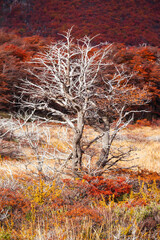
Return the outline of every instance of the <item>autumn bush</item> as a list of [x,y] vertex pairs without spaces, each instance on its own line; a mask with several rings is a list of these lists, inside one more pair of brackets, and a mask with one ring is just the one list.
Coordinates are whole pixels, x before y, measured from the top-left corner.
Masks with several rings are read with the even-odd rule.
[[[40,177],[29,176],[22,174],[13,175],[16,182],[12,188],[11,180],[3,178],[4,184],[1,183],[0,194],[0,239],[24,239],[28,240],[35,239],[53,239],[57,240],[66,239],[86,239],[109,239],[114,240],[116,236],[119,239],[134,239],[135,236],[138,239],[157,239],[160,232],[159,226],[160,222],[160,189],[156,180],[144,182],[141,177],[137,178],[136,174],[131,174],[131,181],[128,177],[127,183],[124,176],[129,174],[125,171],[121,174],[112,172],[112,178],[98,176],[98,177],[86,175],[79,179],[63,179],[57,181],[53,179],[47,180]],[[128,182],[134,182],[139,185],[134,189]]]
[[135,126],[136,127],[147,126],[151,126],[152,123],[146,119],[140,119],[142,120],[137,120]]
[[83,176],[82,180],[77,179],[77,180],[64,179],[63,182],[66,184],[67,188],[73,192],[75,198],[82,199],[87,198],[85,197],[101,199],[103,195],[103,197],[107,202],[109,198],[109,196],[114,196],[115,200],[122,196],[124,194],[129,194],[131,187],[131,185],[127,184],[124,178],[119,177],[116,179],[106,179],[102,176],[92,176],[87,175]]
[[[1,220],[5,220],[8,218],[13,218],[14,223],[16,223],[18,224],[27,214],[31,209],[31,205],[29,200],[25,198],[23,194],[18,190],[15,191],[11,189],[7,188],[0,188],[0,213],[3,214],[0,216]],[[6,217],[4,217],[4,219],[2,217],[6,212]]]

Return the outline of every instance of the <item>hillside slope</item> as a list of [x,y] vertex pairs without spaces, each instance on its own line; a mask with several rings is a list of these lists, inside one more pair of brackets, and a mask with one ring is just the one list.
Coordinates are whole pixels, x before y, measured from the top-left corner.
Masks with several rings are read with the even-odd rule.
[[100,33],[100,35],[96,38],[99,43],[99,41],[120,42],[129,45],[137,45],[145,43],[155,46],[160,46],[159,42],[160,34],[160,0],[119,0],[121,1],[113,0],[87,0],[89,1],[81,0],[28,0],[0,0],[0,27],[10,30],[14,30],[24,36],[36,34],[37,35],[58,37],[57,33],[64,31],[74,25],[74,31],[77,37],[80,37],[85,34],[93,36]]

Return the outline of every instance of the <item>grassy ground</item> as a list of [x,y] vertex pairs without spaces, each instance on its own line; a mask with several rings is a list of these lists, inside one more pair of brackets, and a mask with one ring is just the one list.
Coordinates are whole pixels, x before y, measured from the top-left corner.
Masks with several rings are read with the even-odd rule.
[[122,137],[123,140],[123,136],[125,136],[123,141],[122,139],[123,146],[124,145],[128,145],[132,146],[135,151],[133,151],[133,161],[129,163],[128,163],[131,167],[132,164],[135,165],[139,166],[140,168],[145,169],[152,171],[160,172],[160,150],[159,152],[160,146],[160,128],[158,127],[150,127],[144,126],[146,127],[136,127],[138,128],[130,127],[132,128],[124,131],[123,130]]
[[[134,169],[139,171],[140,169],[160,173],[160,127],[156,126],[141,126],[137,127],[131,126],[129,128],[124,130],[119,133],[116,139],[112,145],[117,148],[121,146],[127,148],[132,148],[133,150],[130,156],[126,159],[130,161],[119,163],[120,167],[130,167],[135,166]],[[22,172],[29,174],[37,171],[37,157],[35,153],[31,148],[27,142],[28,141],[23,140],[23,134],[19,129],[16,133],[16,137],[12,137],[8,135],[1,141],[0,148],[0,171],[10,174],[17,172]],[[64,164],[71,168],[70,162],[65,163],[64,159],[71,153],[72,145],[72,137],[73,135],[71,129],[66,128],[63,126],[57,124],[55,125],[52,124],[47,126],[50,131],[49,140],[49,144],[46,144],[45,142],[48,136],[43,138],[44,143],[40,143],[42,147],[38,151],[39,154],[45,153],[45,148],[50,149],[48,150],[51,154],[51,157],[42,159],[44,162],[43,167],[44,171],[48,174],[53,174],[53,169],[59,169],[59,165],[60,166]],[[101,140],[97,141],[99,142],[94,143],[89,151],[84,157],[83,162],[84,160],[85,167],[95,167],[94,164],[98,159],[100,154],[100,150]],[[85,134],[84,141],[92,140],[98,134],[88,127],[85,130]],[[68,173],[68,170],[64,172],[62,168],[61,174]],[[88,166],[88,163],[91,158],[90,166]],[[39,142],[43,141],[39,138]],[[32,142],[35,143],[34,139]]]
[[[124,239],[128,240],[143,239],[157,240],[160,239],[160,154],[160,127],[131,127],[127,130],[122,131],[117,138],[115,142],[115,146],[124,145],[135,149],[130,158],[136,158],[131,162],[125,163],[125,167],[136,165],[135,171],[127,170],[121,170],[108,172],[102,177],[92,177],[88,175],[82,176],[76,179],[72,177],[69,169],[63,170],[57,174],[53,174],[53,168],[54,170],[65,161],[57,160],[56,156],[62,157],[71,152],[71,146],[72,132],[59,125],[49,126],[51,129],[50,140],[51,144],[46,146],[46,144],[42,142],[41,154],[48,147],[54,156],[49,160],[45,159],[44,167],[46,176],[36,174],[37,159],[25,141],[19,149],[19,138],[10,138],[10,136],[1,142],[1,149],[3,145],[0,161],[0,240],[10,239],[43,240],[106,240]],[[95,162],[98,158],[100,142],[96,142],[92,147],[93,161]],[[11,157],[11,146],[16,149],[23,151],[23,155],[17,160]],[[92,139],[96,134],[91,128],[85,129],[86,134],[86,138]],[[7,156],[7,148],[10,155]]]
[[[136,166],[136,168],[146,169],[150,171],[155,171],[160,173],[160,127],[147,127],[149,126],[133,128],[133,126],[128,129],[121,132],[118,136],[113,145],[113,146],[117,147],[122,146],[129,147],[133,148],[133,151],[128,159],[128,160],[132,160],[119,165],[127,167]],[[55,159],[53,153],[53,159],[45,160],[45,163],[51,167],[55,164],[56,157],[63,158],[70,154],[71,150],[72,133],[71,130],[59,125],[51,125],[50,128],[51,132],[50,137],[50,152],[54,152],[54,149],[56,149]],[[34,170],[36,165],[36,159],[35,155],[28,145],[24,142],[21,147],[21,151],[23,152],[22,161],[13,161],[13,157],[11,161],[3,161],[3,158],[1,158],[1,169],[6,168],[6,164],[12,170],[18,170],[18,169],[26,171],[26,165],[30,169]],[[93,144],[89,154],[92,154],[93,165],[98,159],[100,152],[100,141]],[[90,128],[85,129],[86,136],[86,140],[92,140],[97,134]],[[6,147],[8,143],[11,144],[7,147],[11,149],[11,145],[18,145],[18,141],[5,141]]]

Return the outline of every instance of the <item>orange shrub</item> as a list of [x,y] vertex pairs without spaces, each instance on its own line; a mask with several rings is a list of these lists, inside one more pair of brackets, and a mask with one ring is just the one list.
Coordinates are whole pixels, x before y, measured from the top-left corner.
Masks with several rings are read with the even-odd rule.
[[91,219],[96,222],[101,222],[102,220],[102,215],[101,217],[98,211],[98,210],[92,208],[88,206],[87,207],[83,206],[76,206],[74,207],[70,210],[66,212],[65,216],[72,217],[73,219],[77,218],[78,219],[82,217],[88,216]]
[[102,176],[93,176],[85,175],[82,180],[77,179],[77,180],[64,179],[63,181],[67,186],[70,191],[70,194],[75,200],[78,196],[78,199],[81,198],[83,199],[88,197],[100,199],[102,198],[102,195],[104,197],[107,202],[109,198],[109,196],[115,195],[114,196],[115,199],[125,194],[130,192],[131,187],[132,186],[127,183],[126,182],[124,178],[119,177],[116,179],[106,179]]
[[136,126],[151,126],[151,122],[146,119],[140,119],[142,120],[137,120],[136,122]]
[[24,197],[17,189],[16,192],[10,189],[6,188],[0,188],[0,212],[5,210],[8,211],[8,215],[12,214],[13,215],[15,220],[20,218],[27,214],[31,208],[31,205],[29,200],[24,198]]
[[131,208],[131,207],[142,206],[146,206],[147,204],[145,200],[143,199],[133,199],[130,201],[128,201],[125,203],[126,207]]

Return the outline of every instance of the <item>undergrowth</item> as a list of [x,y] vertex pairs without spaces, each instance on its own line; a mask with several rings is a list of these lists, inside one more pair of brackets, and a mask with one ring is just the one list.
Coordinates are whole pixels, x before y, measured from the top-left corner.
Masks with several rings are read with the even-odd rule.
[[13,190],[13,178],[9,180],[9,176],[3,176],[0,185],[0,239],[17,240],[25,239],[28,240],[54,240],[81,240],[98,239],[103,240],[128,239],[160,239],[160,192],[158,174],[154,180],[154,176],[148,174],[146,179],[143,181],[144,173],[138,177],[131,174],[129,179],[121,176],[115,177],[119,174],[112,173],[112,178],[97,177],[86,175],[81,178],[73,179],[66,179],[58,180],[52,179],[46,180],[40,177],[35,178],[21,174],[13,176],[16,183]]

